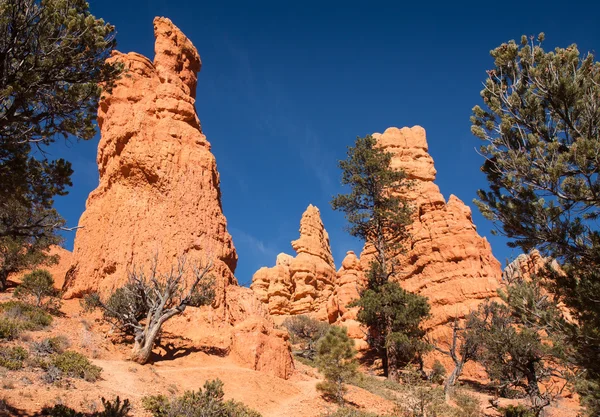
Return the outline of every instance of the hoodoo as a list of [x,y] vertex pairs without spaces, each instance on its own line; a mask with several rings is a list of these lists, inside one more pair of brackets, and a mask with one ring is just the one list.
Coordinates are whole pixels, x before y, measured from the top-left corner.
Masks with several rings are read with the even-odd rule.
[[153,259],[157,256],[157,270],[168,271],[183,255],[189,267],[199,261],[213,260],[212,274],[216,279],[216,298],[212,308],[189,309],[165,325],[166,330],[184,337],[196,345],[229,353],[245,366],[284,378],[291,376],[293,364],[286,333],[276,329],[266,310],[250,289],[238,286],[234,274],[237,256],[222,209],[219,176],[215,160],[196,113],[195,100],[197,77],[201,64],[199,55],[190,41],[169,19],[157,17],[154,21],[155,47],[154,62],[136,53],[116,53],[110,59],[122,62],[126,71],[113,90],[101,100],[98,118],[101,134],[97,159],[101,183],[89,196],[76,236],[72,263],[65,281],[66,297],[71,299],[93,291],[105,296],[125,283],[131,268],[149,267]]
[[329,241],[329,237],[321,219],[319,209],[310,204],[304,213],[300,222],[300,237],[291,243],[298,256],[294,257],[283,253],[278,255],[275,266],[271,268],[262,267],[254,275],[251,287],[261,301],[268,305],[269,313],[274,316],[289,315],[310,314],[321,320],[327,320],[327,302],[333,291],[336,280],[336,273]]
[[168,268],[184,254],[189,265],[203,257],[214,257],[214,272],[218,279],[219,290],[216,303],[224,300],[224,287],[237,282],[233,276],[238,258],[222,211],[219,175],[210,145],[202,131],[195,107],[197,75],[202,65],[194,44],[167,18],[155,18],[154,23],[155,47],[154,62],[137,53],[115,53],[111,59],[123,63],[126,71],[110,94],[106,94],[99,106],[98,122],[101,134],[97,157],[100,179],[98,187],[89,195],[75,239],[72,267],[65,282],[66,296],[72,297],[93,291],[107,292],[123,284],[131,267],[147,266],[154,256],[158,256],[158,269]]

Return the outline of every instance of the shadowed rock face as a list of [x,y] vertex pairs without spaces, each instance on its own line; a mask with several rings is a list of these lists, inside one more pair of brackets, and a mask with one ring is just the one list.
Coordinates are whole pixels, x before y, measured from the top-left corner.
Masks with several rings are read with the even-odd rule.
[[300,224],[300,238],[292,242],[292,246],[297,254],[296,258],[286,254],[278,255],[276,265],[271,268],[263,267],[254,274],[251,287],[261,301],[268,305],[269,313],[273,315],[288,315],[311,314],[322,320],[327,320],[327,301],[333,291],[336,280],[336,272],[330,247],[329,238],[321,219],[319,209],[310,204],[302,217]]
[[136,53],[115,53],[110,60],[122,62],[127,70],[111,93],[106,95],[100,103],[98,118],[101,134],[97,158],[100,177],[100,184],[89,196],[76,235],[72,266],[65,283],[66,297],[74,297],[92,291],[107,292],[123,284],[127,277],[127,270],[133,266],[147,265],[157,253],[159,270],[169,268],[180,256],[185,255],[189,264],[208,257],[216,258],[214,270],[219,286],[217,304],[223,302],[225,286],[237,283],[234,277],[237,255],[222,211],[219,178],[215,160],[196,113],[195,98],[197,77],[202,63],[196,49],[183,33],[167,18],[156,18],[154,22],[155,46],[154,62]]

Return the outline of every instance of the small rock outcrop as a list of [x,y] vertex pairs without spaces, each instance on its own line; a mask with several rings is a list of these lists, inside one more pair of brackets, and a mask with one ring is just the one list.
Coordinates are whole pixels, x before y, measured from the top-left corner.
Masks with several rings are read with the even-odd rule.
[[[478,234],[471,216],[471,209],[453,194],[446,202],[435,182],[436,174],[433,160],[428,152],[425,130],[418,126],[411,128],[389,128],[382,134],[374,134],[379,146],[393,154],[392,167],[404,170],[413,185],[406,195],[413,208],[413,222],[409,227],[411,237],[405,243],[406,253],[398,257],[401,274],[398,279],[403,288],[427,297],[431,306],[431,317],[426,326],[435,334],[449,332],[445,325],[456,317],[461,318],[486,298],[494,298],[501,281],[501,266],[492,253],[491,247],[487,240]],[[373,249],[366,247],[361,256],[363,267],[367,266]]]
[[100,178],[99,186],[89,195],[75,240],[72,266],[65,283],[66,297],[75,297],[94,291],[104,294],[122,285],[127,278],[127,270],[134,266],[149,265],[154,256],[158,256],[158,269],[168,268],[183,254],[189,264],[206,257],[214,258],[214,272],[218,279],[218,303],[223,302],[225,286],[236,283],[234,276],[237,256],[222,209],[219,176],[215,160],[196,113],[195,104],[197,76],[202,63],[193,43],[167,18],[155,18],[154,23],[155,47],[154,63],[140,54],[115,52],[111,60],[121,62],[127,71],[117,83],[111,94],[107,94],[100,102],[98,120],[101,133],[97,156]]
[[267,304],[269,313],[273,316],[310,314],[321,320],[328,320],[327,304],[336,282],[336,272],[330,247],[329,238],[321,219],[319,209],[310,204],[302,216],[300,224],[300,238],[292,242],[292,246],[296,253],[296,257],[285,254],[278,255],[275,266],[271,268],[263,267],[254,274],[252,281],[251,288],[262,302]]
[[543,257],[537,249],[533,249],[530,253],[520,255],[503,269],[502,280],[505,284],[518,279],[529,280],[544,270],[549,263],[552,269],[560,273],[564,272],[556,260],[550,257]]

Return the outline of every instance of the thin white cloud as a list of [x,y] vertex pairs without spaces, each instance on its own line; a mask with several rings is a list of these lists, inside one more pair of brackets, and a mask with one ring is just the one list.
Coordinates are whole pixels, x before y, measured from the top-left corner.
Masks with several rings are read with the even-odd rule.
[[266,258],[270,258],[274,261],[276,257],[277,253],[275,249],[268,244],[252,235],[245,232],[239,229],[234,228],[230,228],[229,231],[233,238],[234,244],[239,245],[243,245],[248,247],[258,253],[262,255]]

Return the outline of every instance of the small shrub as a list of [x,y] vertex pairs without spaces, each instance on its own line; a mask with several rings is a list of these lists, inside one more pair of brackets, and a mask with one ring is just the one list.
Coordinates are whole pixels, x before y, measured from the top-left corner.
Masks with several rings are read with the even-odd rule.
[[129,400],[125,399],[122,403],[118,395],[114,401],[114,402],[101,398],[102,403],[104,407],[104,411],[99,413],[93,413],[99,417],[125,417],[129,416],[129,411],[131,410],[131,406]]
[[322,417],[384,417],[378,414],[362,411],[354,408],[344,407],[339,407],[336,411],[328,413],[322,415]]
[[18,370],[24,367],[24,362],[28,356],[28,352],[24,348],[19,346],[13,347],[2,346],[0,349],[0,365],[10,370]]
[[290,336],[290,340],[293,345],[297,345],[301,350],[294,352],[295,356],[298,356],[312,360],[316,355],[316,347],[317,343],[327,332],[331,326],[327,323],[311,318],[305,315],[288,317],[282,324],[287,330]]
[[42,416],[47,417],[85,417],[83,413],[78,412],[62,404],[57,404],[52,407],[47,407],[43,408],[41,412]]
[[241,403],[231,400],[227,401],[223,401],[224,394],[222,381],[217,379],[212,381],[206,381],[204,385],[204,390],[200,389],[196,392],[192,391],[186,391],[182,396],[169,400],[165,395],[149,396],[142,398],[142,403],[145,409],[151,412],[154,417],[191,417],[195,416],[210,417],[261,417],[259,413],[247,407]]
[[61,305],[60,296],[60,292],[54,288],[54,280],[52,276],[47,270],[37,269],[24,276],[22,283],[18,285],[14,292],[14,297],[26,301],[30,302],[36,306],[41,307],[49,311],[58,311]]
[[21,325],[15,320],[4,317],[0,317],[0,339],[9,340],[14,340],[18,338],[23,329]]
[[56,353],[63,353],[69,345],[69,340],[63,335],[44,339],[38,342],[32,342],[31,349],[33,353],[39,356],[47,356]]
[[432,366],[432,370],[429,376],[430,381],[437,384],[443,384],[446,377],[446,370],[445,368],[439,360],[436,360]]
[[38,307],[19,301],[10,301],[0,304],[0,312],[6,319],[15,321],[22,330],[40,330],[48,326],[52,323],[52,316],[42,309]]
[[347,391],[345,385],[356,377],[357,371],[356,352],[354,348],[354,342],[349,338],[346,328],[331,326],[326,335],[322,337],[317,346],[317,356],[316,361],[320,372],[324,374],[325,380],[317,385],[317,389],[321,391],[328,397],[335,399],[339,405],[344,405],[344,394]]
[[523,405],[519,405],[515,406],[513,405],[509,405],[506,407],[500,407],[498,410],[503,417],[536,417],[536,413]]
[[96,381],[101,376],[102,368],[92,364],[84,355],[71,351],[67,351],[62,353],[52,355],[49,365],[57,368],[65,375],[69,377],[80,378],[90,382]]
[[46,371],[42,376],[42,381],[48,383],[48,384],[52,384],[56,383],[62,379],[62,371],[55,366],[46,364],[46,368],[45,366]]
[[454,396],[454,400],[457,406],[460,410],[460,416],[469,417],[478,417],[482,415],[481,407],[481,403],[476,397],[465,392],[456,392]]
[[97,411],[90,414],[86,414],[73,410],[73,409],[62,404],[57,404],[52,407],[45,407],[40,414],[44,417],[128,417],[131,409],[130,403],[128,399],[125,399],[122,403],[119,397],[118,397],[112,402],[103,398],[101,399],[105,410],[100,412]]

